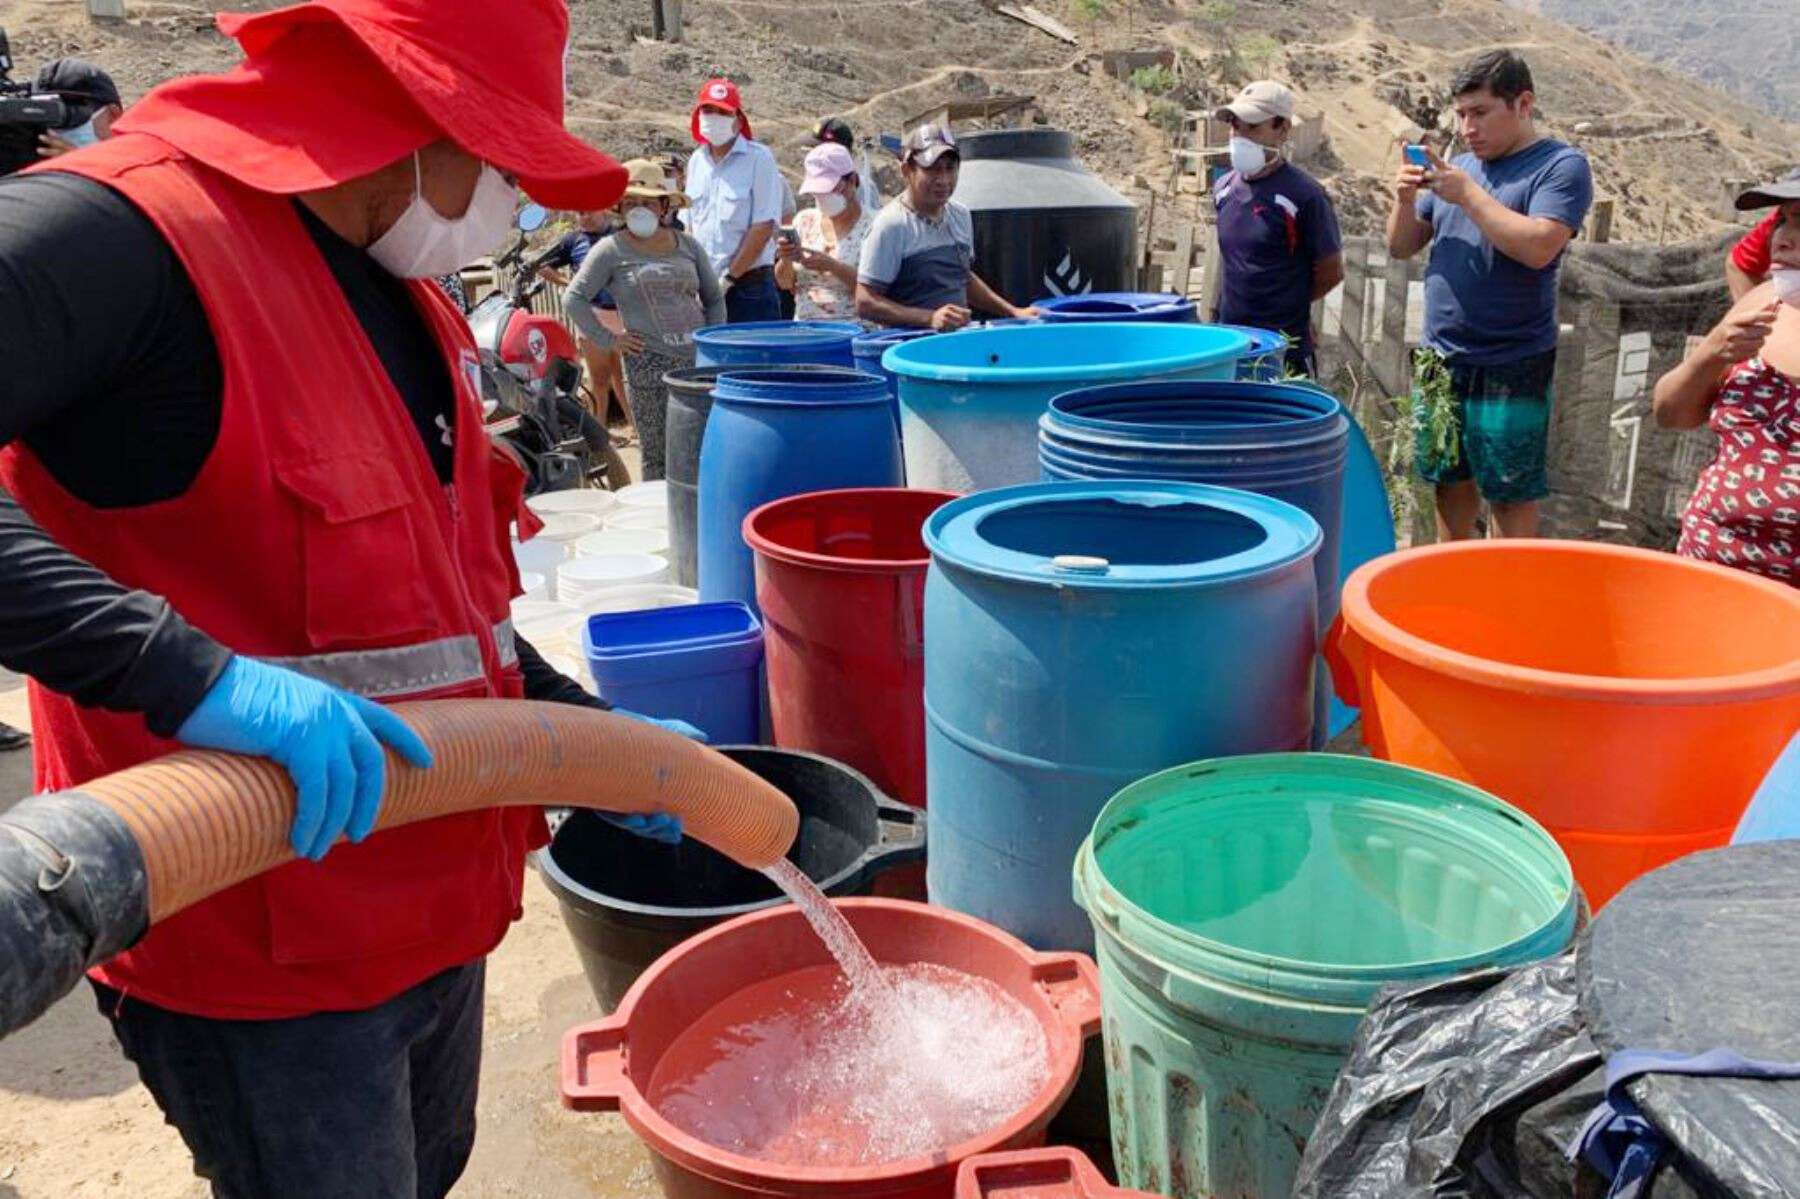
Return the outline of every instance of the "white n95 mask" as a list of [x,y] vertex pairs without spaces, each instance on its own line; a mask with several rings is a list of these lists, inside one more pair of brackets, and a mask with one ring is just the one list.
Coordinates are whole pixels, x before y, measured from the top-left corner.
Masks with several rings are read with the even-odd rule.
[[485,162],[466,211],[459,218],[445,218],[422,195],[422,172],[415,152],[415,189],[411,201],[395,223],[369,246],[367,251],[381,266],[400,278],[428,278],[457,271],[495,247],[505,236],[511,225],[517,196],[515,187],[499,172]]

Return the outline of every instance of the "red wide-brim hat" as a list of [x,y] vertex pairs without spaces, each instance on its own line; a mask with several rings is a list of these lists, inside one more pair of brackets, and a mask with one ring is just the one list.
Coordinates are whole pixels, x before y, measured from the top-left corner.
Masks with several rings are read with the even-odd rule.
[[243,45],[246,61],[224,74],[182,78],[159,87],[127,111],[115,128],[157,136],[217,170],[261,190],[289,194],[326,188],[373,172],[441,137],[516,178],[527,193],[545,206],[576,211],[611,208],[623,191],[627,175],[619,164],[563,128],[564,62],[569,18],[562,0],[512,0],[500,7],[487,0],[313,0],[260,14],[219,14],[218,27]]

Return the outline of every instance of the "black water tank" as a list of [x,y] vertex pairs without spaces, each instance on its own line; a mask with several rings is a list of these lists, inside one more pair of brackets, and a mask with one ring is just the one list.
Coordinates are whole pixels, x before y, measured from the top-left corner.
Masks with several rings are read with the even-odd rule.
[[962,163],[955,199],[968,207],[973,215],[976,272],[1011,302],[1023,304],[1040,297],[1098,291],[1130,290],[1134,285],[1136,207],[1075,159],[1073,135],[1053,128],[974,132],[958,138]]

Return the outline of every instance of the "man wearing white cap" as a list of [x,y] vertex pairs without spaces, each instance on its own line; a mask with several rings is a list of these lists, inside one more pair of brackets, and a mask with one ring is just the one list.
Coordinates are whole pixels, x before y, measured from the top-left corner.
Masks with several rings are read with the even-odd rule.
[[1265,80],[1249,83],[1231,103],[1218,110],[1217,117],[1231,126],[1230,151],[1232,169],[1215,189],[1218,237],[1223,271],[1217,318],[1226,323],[1266,328],[1286,334],[1290,340],[1287,366],[1293,373],[1314,374],[1311,306],[1341,283],[1344,276],[1339,225],[1329,196],[1314,179],[1286,160],[1283,150],[1291,135],[1295,105],[1292,92],[1280,83]]

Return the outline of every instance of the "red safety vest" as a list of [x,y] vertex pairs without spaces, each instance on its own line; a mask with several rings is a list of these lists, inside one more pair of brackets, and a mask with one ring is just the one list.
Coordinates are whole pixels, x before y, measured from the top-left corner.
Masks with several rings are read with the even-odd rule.
[[[191,623],[239,653],[265,658],[378,700],[522,695],[522,684],[508,614],[517,585],[507,525],[520,511],[523,473],[491,448],[480,418],[478,360],[467,325],[429,280],[410,288],[448,364],[456,391],[454,483],[441,485],[405,406],[289,199],[245,187],[146,134],[122,136],[58,160],[52,169],[81,174],[115,188],[154,222],[191,275],[217,340],[225,380],[219,439],[192,486],[181,497],[141,507],[97,510],[68,494],[20,443],[0,451],[0,481],[58,542],[125,585],[163,595]],[[132,949],[93,972],[103,982],[165,1008],[212,1017],[257,1019],[372,1006],[448,967],[486,955],[519,913],[526,853],[545,839],[542,817],[534,808],[447,817],[337,845],[322,863],[296,862],[239,885],[158,924]],[[59,790],[170,752],[177,744],[151,735],[140,715],[95,711],[33,684],[31,695],[38,787]]]

